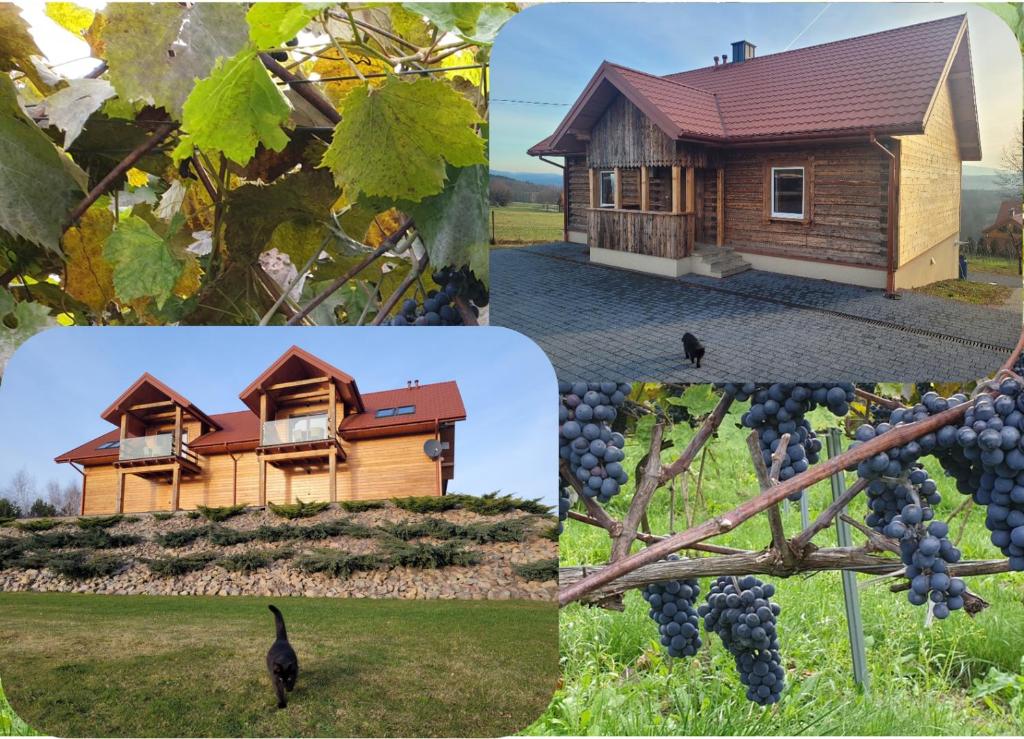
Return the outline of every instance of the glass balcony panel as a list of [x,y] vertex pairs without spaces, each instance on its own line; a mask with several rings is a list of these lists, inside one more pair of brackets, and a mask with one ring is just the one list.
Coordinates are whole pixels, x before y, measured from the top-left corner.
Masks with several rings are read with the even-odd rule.
[[328,417],[325,413],[312,415],[287,418],[264,422],[260,441],[263,446],[270,446],[328,439]]
[[173,433],[162,433],[148,436],[125,438],[121,443],[119,449],[119,459],[124,460],[129,460],[172,456],[173,450]]

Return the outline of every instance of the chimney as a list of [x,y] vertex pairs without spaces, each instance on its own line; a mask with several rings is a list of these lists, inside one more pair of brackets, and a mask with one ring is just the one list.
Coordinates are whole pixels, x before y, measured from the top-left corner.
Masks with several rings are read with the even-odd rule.
[[412,380],[407,380],[407,389],[411,389],[412,387]]
[[723,53],[722,58],[722,64],[724,65],[728,63],[728,55]]
[[731,43],[734,63],[738,63],[755,58],[756,45],[744,40]]
[[716,54],[714,57],[714,63],[715,67],[718,67],[720,62],[720,57]]
[[417,378],[414,382],[414,386],[417,390],[420,386],[420,382]]

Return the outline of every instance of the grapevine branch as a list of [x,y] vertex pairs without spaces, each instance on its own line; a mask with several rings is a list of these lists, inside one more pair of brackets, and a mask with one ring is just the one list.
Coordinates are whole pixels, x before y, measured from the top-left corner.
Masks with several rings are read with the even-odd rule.
[[643,473],[626,515],[623,520],[621,533],[613,541],[610,560],[615,561],[627,556],[636,537],[640,523],[659,484],[661,466],[660,457],[664,428],[662,422],[657,422],[652,426],[650,442]]
[[428,254],[425,252],[415,263],[413,267],[404,278],[398,287],[389,297],[381,307],[370,325],[377,326],[387,319],[388,315],[398,301],[419,277],[425,269],[429,261]]
[[[772,466],[770,471],[766,468],[761,451],[757,432],[753,431],[747,438],[747,443],[762,492],[777,484],[783,458],[786,456],[790,437],[788,433],[780,438],[778,447],[772,456]],[[776,504],[767,509],[767,513],[772,537],[772,547],[786,566],[791,566],[795,562],[795,557],[786,538],[779,505]]]
[[335,108],[313,85],[303,84],[309,81],[288,70],[267,53],[260,53],[260,60],[268,70],[286,84],[328,119],[332,124],[337,125],[341,120],[341,116]]

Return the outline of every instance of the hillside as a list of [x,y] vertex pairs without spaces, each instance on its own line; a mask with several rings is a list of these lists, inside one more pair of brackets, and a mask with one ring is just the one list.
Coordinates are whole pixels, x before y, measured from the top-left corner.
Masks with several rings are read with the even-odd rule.
[[55,520],[10,524],[0,532],[0,591],[49,591],[118,594],[307,596],[547,600],[554,599],[557,540],[551,536],[553,521],[537,503],[509,498],[475,498],[451,495],[440,498],[413,498],[335,505],[301,518],[290,519],[280,514],[295,511],[209,509],[210,521],[193,512]]
[[561,194],[561,178],[559,177],[557,185],[539,184],[492,173],[490,175],[490,186],[492,194],[496,188],[505,189],[509,192],[509,202],[547,204],[558,204]]

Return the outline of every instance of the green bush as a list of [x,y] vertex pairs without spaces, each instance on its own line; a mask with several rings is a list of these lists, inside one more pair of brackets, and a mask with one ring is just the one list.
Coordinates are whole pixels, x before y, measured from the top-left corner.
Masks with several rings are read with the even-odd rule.
[[558,542],[560,536],[558,524],[552,524],[539,535],[554,542]]
[[354,572],[376,569],[385,564],[379,556],[373,554],[353,555],[338,549],[319,548],[299,555],[294,562],[301,571],[313,573],[321,572],[338,577],[347,577]]
[[354,522],[348,519],[335,519],[304,527],[296,527],[301,532],[299,538],[310,540],[323,539],[338,536],[347,536],[355,538],[372,538],[378,535],[376,530]]
[[201,514],[197,511],[186,511],[186,517],[192,520],[196,520],[200,518]]
[[254,572],[268,566],[276,560],[290,558],[294,553],[290,550],[251,550],[222,557],[217,564],[227,570],[248,573]]
[[268,508],[276,515],[284,518],[291,519],[310,517],[319,513],[325,510],[330,506],[329,502],[304,502],[297,498],[295,504],[282,504],[268,503]]
[[21,566],[22,557],[26,550],[28,543],[26,539],[18,537],[0,537],[0,570]]
[[237,544],[251,542],[257,538],[257,533],[254,531],[244,531],[222,526],[218,526],[210,525],[208,529],[209,538],[212,543],[218,546],[229,546]]
[[157,521],[164,521],[169,520],[174,517],[174,514],[170,512],[156,512],[152,514],[153,519]]
[[13,517],[0,517],[0,526],[6,526],[17,520]]
[[197,570],[202,569],[218,559],[217,555],[207,552],[203,552],[185,556],[150,559],[144,560],[147,567],[155,574],[166,577],[180,575]]
[[389,563],[396,566],[404,566],[418,568],[431,569],[455,565],[471,565],[479,563],[481,559],[479,554],[465,549],[459,544],[452,542],[448,542],[438,545],[423,543],[412,544],[396,540],[385,543],[384,549]]
[[395,524],[387,524],[379,528],[389,534],[404,541],[425,537],[450,540],[466,540],[478,543],[523,541],[526,537],[527,529],[521,521],[503,521],[492,524],[482,523],[465,526],[435,518],[428,518],[417,521],[405,521]]
[[20,520],[14,523],[18,529],[29,532],[38,532],[50,530],[60,525],[62,522],[47,518],[39,518],[37,519],[30,519]]
[[535,581],[549,581],[558,579],[558,566],[559,564],[557,559],[547,559],[533,562],[513,565],[513,571],[520,577],[526,580]]
[[490,524],[480,523],[467,526],[464,535],[460,537],[477,543],[504,542],[519,542],[524,541],[527,535],[528,528],[522,521],[508,520]]
[[343,501],[339,503],[340,507],[347,512],[355,513],[384,508],[386,504],[385,501],[373,500],[375,501]]
[[87,549],[104,549],[121,548],[141,543],[142,537],[126,534],[112,534],[102,528],[94,527],[80,530],[63,530],[32,534],[32,546],[50,549],[56,549],[73,547]]
[[98,528],[103,529],[111,527],[121,522],[124,517],[122,514],[113,514],[113,515],[98,517],[81,517],[77,519],[77,524],[80,529],[87,529]]
[[441,512],[456,509],[463,509],[483,515],[495,515],[515,510],[542,515],[550,515],[551,508],[540,503],[539,499],[527,500],[510,496],[499,496],[496,492],[480,496],[457,494],[441,496],[424,496],[393,499],[394,504],[402,509],[418,513]]
[[246,506],[242,504],[232,506],[216,507],[209,507],[198,505],[196,508],[199,514],[212,522],[222,522],[232,517],[242,514],[245,510]]
[[58,574],[74,579],[84,579],[95,577],[108,576],[114,574],[126,564],[122,559],[109,555],[98,555],[90,556],[85,552],[79,551],[64,553],[52,554],[44,565]]
[[157,535],[156,540],[161,546],[172,548],[177,548],[189,545],[201,538],[209,535],[212,527],[207,525],[181,529]]
[[404,510],[417,513],[438,513],[462,507],[457,496],[416,496],[418,497],[397,498],[392,501],[396,506]]

